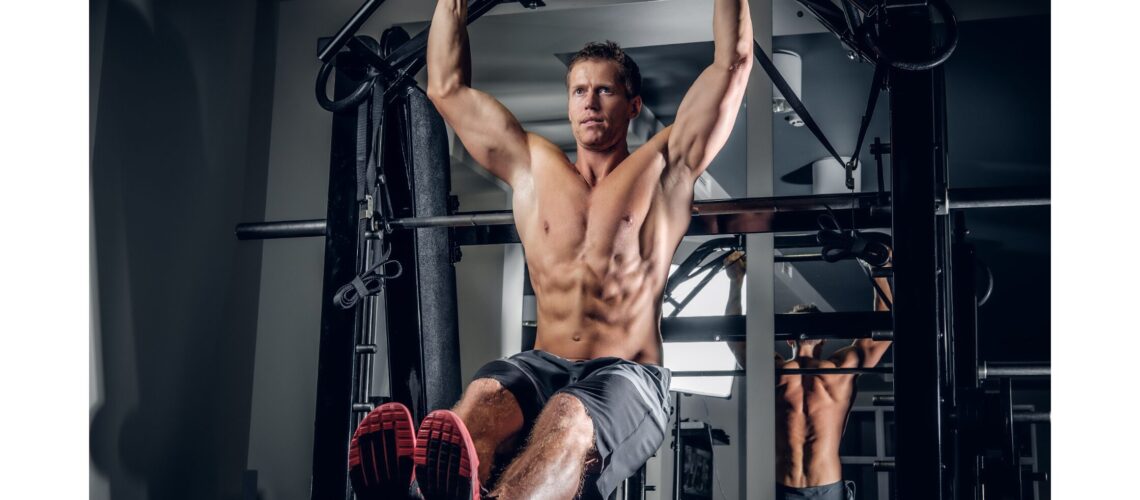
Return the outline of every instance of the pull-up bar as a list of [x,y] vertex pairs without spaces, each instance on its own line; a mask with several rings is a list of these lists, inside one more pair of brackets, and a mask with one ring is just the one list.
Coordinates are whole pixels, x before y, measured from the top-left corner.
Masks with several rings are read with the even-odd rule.
[[[813,212],[852,206],[872,212],[877,211],[884,213],[889,209],[889,200],[881,200],[877,193],[857,193],[808,196],[774,197],[698,201],[693,203],[693,220],[719,216],[737,216],[741,218],[763,218],[769,215]],[[953,190],[949,192],[949,209],[954,210],[1006,207],[1045,206],[1051,204],[1047,190],[1037,188],[1011,189],[987,188]],[[514,225],[513,211],[490,211],[462,213],[444,216],[399,218],[388,221],[388,226],[394,229],[434,227],[470,227]],[[245,240],[324,236],[323,220],[239,223],[235,229],[238,239]],[[943,210],[944,200],[936,202],[937,210]],[[744,223],[744,229],[754,228]],[[770,232],[757,230],[741,232]],[[756,224],[758,229],[766,224]]]

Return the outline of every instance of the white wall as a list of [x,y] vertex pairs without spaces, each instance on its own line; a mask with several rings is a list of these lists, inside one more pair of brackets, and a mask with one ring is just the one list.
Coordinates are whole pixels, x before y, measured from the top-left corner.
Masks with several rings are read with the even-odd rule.
[[[261,284],[247,468],[259,471],[259,489],[265,500],[307,499],[310,485],[313,427],[315,415],[317,361],[323,267],[324,238],[270,240],[263,243]],[[321,1],[298,0],[279,2],[275,86],[264,220],[325,219],[327,193],[332,115],[318,106],[312,91],[319,66],[316,57],[317,37],[334,34],[349,13],[326,8]]]
[[234,223],[262,217],[265,157],[259,149],[269,131],[258,108],[265,93],[256,71],[264,61],[259,55],[265,2],[115,0],[92,3],[91,143],[92,359],[96,371],[91,403],[91,496],[117,498],[232,498],[238,496],[245,464],[260,252],[232,237]]

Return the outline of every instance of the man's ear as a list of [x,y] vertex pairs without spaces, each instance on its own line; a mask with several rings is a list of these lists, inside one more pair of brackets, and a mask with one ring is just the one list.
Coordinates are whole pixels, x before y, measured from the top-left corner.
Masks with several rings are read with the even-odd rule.
[[630,102],[631,107],[630,112],[631,119],[638,117],[642,109],[643,102],[641,96],[635,96]]

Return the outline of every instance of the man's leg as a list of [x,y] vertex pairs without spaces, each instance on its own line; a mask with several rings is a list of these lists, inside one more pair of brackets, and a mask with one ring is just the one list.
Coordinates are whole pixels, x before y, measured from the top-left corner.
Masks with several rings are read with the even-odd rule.
[[524,417],[520,406],[512,393],[497,380],[489,378],[476,379],[469,385],[460,401],[453,409],[465,424],[476,449],[479,462],[478,477],[483,485],[489,484],[496,454],[502,453],[512,450],[516,446],[524,424]]
[[[491,481],[496,452],[511,447],[525,425],[525,414],[508,386],[523,390],[518,384],[518,378],[505,376],[506,384],[497,380],[477,375],[476,380],[470,384],[454,411],[446,410],[432,411],[421,423],[417,435],[417,446],[414,457],[416,482],[419,491],[426,500],[479,500],[486,483]],[[493,364],[479,373],[495,372]],[[503,376],[502,371],[492,375],[498,377]]]
[[498,500],[529,499],[562,499],[575,497],[579,492],[587,460],[595,454],[593,423],[581,401],[571,395],[560,393],[552,397],[537,419],[526,447],[504,472],[492,494]]

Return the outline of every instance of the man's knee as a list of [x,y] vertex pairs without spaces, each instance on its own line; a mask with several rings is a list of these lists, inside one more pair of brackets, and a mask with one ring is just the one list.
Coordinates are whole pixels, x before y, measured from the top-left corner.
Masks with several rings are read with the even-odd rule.
[[468,407],[468,408],[517,410],[521,413],[519,405],[512,393],[508,390],[497,380],[490,378],[482,378],[473,381],[468,385],[460,401],[455,407],[459,408]]
[[489,378],[481,378],[470,383],[454,410],[464,421],[473,435],[490,432],[500,437],[506,437],[519,431],[523,424],[523,414],[515,396],[497,380]]
[[544,431],[554,434],[567,446],[571,446],[587,451],[592,451],[594,443],[594,429],[593,422],[582,402],[577,398],[568,394],[560,393],[553,396],[544,408],[539,420],[547,427]]

